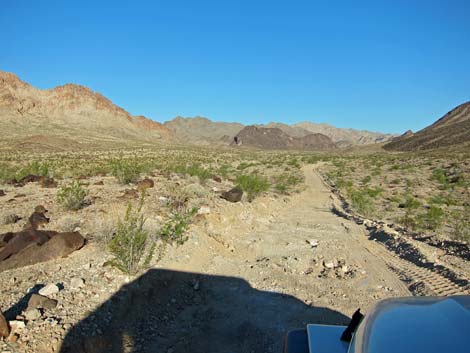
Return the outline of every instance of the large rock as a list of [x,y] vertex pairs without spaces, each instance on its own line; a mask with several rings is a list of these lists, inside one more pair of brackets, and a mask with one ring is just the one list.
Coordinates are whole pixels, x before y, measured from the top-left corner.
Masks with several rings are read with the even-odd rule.
[[10,331],[7,320],[5,318],[1,312],[0,313],[0,338],[5,338],[9,336]]
[[32,294],[28,302],[27,308],[26,311],[39,308],[44,309],[52,309],[56,307],[58,302],[55,300],[39,294]]
[[243,192],[239,187],[235,187],[228,191],[222,193],[221,198],[231,202],[238,202],[242,199],[243,193]]
[[0,262],[0,272],[9,269],[21,267],[51,260],[57,258],[64,257],[81,248],[85,244],[85,239],[77,232],[71,232],[61,233],[50,231],[35,231],[43,234],[47,234],[49,240],[41,245],[34,242],[29,243],[27,247],[23,248],[16,253]]

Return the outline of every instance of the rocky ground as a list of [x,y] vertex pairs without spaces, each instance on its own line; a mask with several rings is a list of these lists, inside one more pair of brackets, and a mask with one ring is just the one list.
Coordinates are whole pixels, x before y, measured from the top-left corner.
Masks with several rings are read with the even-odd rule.
[[[307,323],[345,324],[358,307],[365,311],[378,300],[393,296],[468,293],[468,272],[461,268],[455,269],[442,257],[420,244],[415,243],[387,226],[352,215],[339,197],[333,193],[310,164],[304,168],[305,186],[303,192],[290,196],[274,197],[269,195],[257,198],[251,203],[244,202],[231,203],[217,197],[210,198],[207,211],[190,228],[188,240],[182,246],[168,246],[150,269],[130,278],[105,264],[109,258],[99,242],[91,241],[84,247],[65,258],[0,273],[0,306],[12,329],[10,336],[0,343],[2,352],[201,352],[281,352],[283,334],[290,328],[302,327]],[[425,263],[436,263],[436,268],[424,267],[402,254],[403,244],[411,246]],[[384,246],[378,234],[385,234],[401,245],[396,249],[392,246]],[[91,206],[82,210],[82,218],[99,210]],[[154,189],[150,194],[154,201],[163,195]],[[102,198],[110,197],[108,193],[100,193]],[[445,270],[452,271],[456,277],[450,276]]]

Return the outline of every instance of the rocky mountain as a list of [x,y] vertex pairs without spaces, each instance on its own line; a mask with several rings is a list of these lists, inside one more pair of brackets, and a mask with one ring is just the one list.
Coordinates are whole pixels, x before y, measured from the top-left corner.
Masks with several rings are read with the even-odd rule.
[[202,145],[217,144],[228,144],[232,141],[234,136],[244,127],[242,124],[236,123],[215,122],[203,117],[183,118],[185,117],[177,117],[164,123],[164,126],[174,135],[176,139],[182,143],[198,144]]
[[385,142],[392,139],[396,135],[377,132],[373,132],[364,130],[358,130],[347,128],[339,128],[323,123],[319,124],[311,122],[303,122],[292,125],[292,128],[296,129],[296,131],[301,131],[299,128],[311,133],[321,133],[331,138],[338,146],[343,147],[379,143]]
[[151,142],[171,139],[171,133],[163,125],[141,116],[133,116],[123,109],[114,104],[110,100],[86,87],[74,84],[68,84],[45,90],[38,89],[22,81],[13,74],[0,71],[0,119],[4,133],[10,138],[27,140],[34,136],[36,140],[58,140],[62,139],[81,142],[102,141],[142,140]]
[[431,125],[413,134],[408,131],[401,136],[394,139],[389,143],[384,146],[385,149],[390,150],[406,151],[425,150],[459,145],[470,144],[470,102],[466,102],[453,109]]
[[294,137],[281,130],[280,128],[268,128],[256,126],[246,126],[237,134],[232,145],[240,145],[265,149],[281,150],[286,149],[311,150],[324,150],[336,148],[336,145],[329,137],[322,134],[311,134],[301,137]]

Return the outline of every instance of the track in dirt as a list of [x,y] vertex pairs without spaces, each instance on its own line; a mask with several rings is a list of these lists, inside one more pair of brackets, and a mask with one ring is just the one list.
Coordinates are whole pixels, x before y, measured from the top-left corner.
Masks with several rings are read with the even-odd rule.
[[[160,264],[168,269],[152,269],[126,286],[87,318],[73,328],[67,336],[62,353],[75,352],[87,352],[86,347],[102,345],[110,352],[261,352],[282,352],[283,336],[287,330],[304,326],[308,323],[345,324],[349,316],[359,307],[365,310],[381,298],[409,295],[410,278],[421,281],[438,294],[455,294],[459,289],[440,277],[409,265],[395,256],[382,245],[369,239],[369,233],[364,226],[338,216],[331,211],[336,196],[323,184],[322,179],[309,166],[304,168],[305,178],[305,190],[286,201],[278,200],[258,201],[274,211],[274,202],[280,203],[269,219],[251,207],[252,212],[232,216],[239,223],[230,223],[228,214],[223,215],[225,223],[220,225],[220,238],[216,241],[203,229],[192,243],[188,242],[174,253],[174,260],[166,259]],[[96,321],[105,323],[99,326],[103,334],[95,338],[83,339],[84,335],[94,337]],[[245,218],[257,221],[245,227],[240,226]],[[342,262],[338,268],[329,268],[329,263]],[[313,247],[308,242],[313,239],[319,244]]]

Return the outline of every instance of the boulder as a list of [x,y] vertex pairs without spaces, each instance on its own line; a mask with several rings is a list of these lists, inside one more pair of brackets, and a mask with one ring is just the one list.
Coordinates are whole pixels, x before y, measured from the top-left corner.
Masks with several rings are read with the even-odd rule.
[[0,313],[0,338],[5,338],[9,336],[10,332],[9,326],[7,321],[1,312]]
[[55,300],[39,294],[32,294],[28,302],[27,308],[26,310],[28,311],[34,309],[40,308],[45,309],[52,309],[56,307],[58,302]]
[[5,191],[0,189],[0,197],[7,195],[5,194],[7,193],[3,192]]
[[228,191],[222,193],[221,198],[222,198],[230,202],[238,202],[242,199],[243,193],[243,192],[239,187],[235,187]]
[[49,240],[42,244],[31,242],[14,254],[0,262],[0,272],[9,269],[21,267],[51,260],[57,258],[64,257],[81,248],[85,244],[85,239],[77,232],[69,232],[61,233],[50,231],[38,231],[34,231],[48,236]]
[[52,178],[46,177],[42,177],[42,180],[41,178],[40,183],[41,187],[46,188],[56,188],[58,185],[57,181],[56,181]]
[[146,178],[137,183],[137,189],[142,192],[143,191],[149,188],[153,188],[154,186],[154,182],[152,179]]

